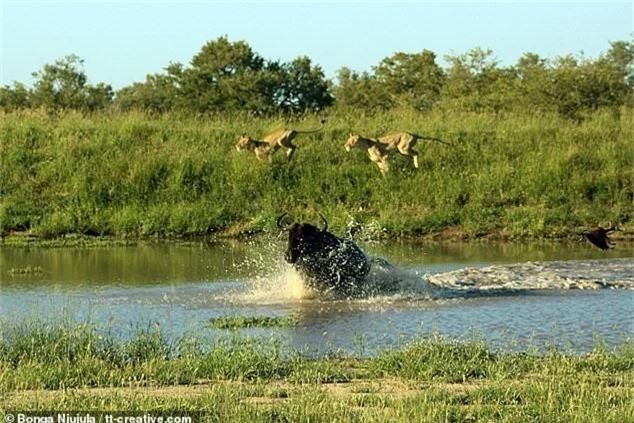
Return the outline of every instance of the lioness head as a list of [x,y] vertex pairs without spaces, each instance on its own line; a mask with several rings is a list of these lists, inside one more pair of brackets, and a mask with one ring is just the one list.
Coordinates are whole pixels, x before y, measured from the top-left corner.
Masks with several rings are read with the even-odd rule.
[[347,141],[345,145],[345,147],[346,151],[350,152],[353,147],[357,144],[361,136],[350,133]]
[[253,139],[250,137],[244,133],[243,133],[238,141],[235,146],[235,147],[237,151],[246,150],[251,146]]

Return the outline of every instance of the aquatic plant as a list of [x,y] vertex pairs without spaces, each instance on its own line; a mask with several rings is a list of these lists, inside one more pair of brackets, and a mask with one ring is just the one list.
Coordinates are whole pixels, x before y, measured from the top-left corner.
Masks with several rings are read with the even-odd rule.
[[28,265],[24,267],[14,268],[10,268],[7,273],[14,274],[26,275],[31,274],[38,274],[43,272],[43,268],[40,266],[34,266]]
[[223,317],[212,318],[209,322],[210,326],[221,329],[234,329],[258,327],[264,327],[268,328],[273,327],[281,327],[294,326],[298,324],[298,320],[292,317],[252,316],[221,316]]

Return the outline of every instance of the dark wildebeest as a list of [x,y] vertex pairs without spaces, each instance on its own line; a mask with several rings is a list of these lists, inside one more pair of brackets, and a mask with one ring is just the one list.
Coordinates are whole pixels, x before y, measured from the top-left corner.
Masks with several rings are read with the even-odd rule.
[[327,231],[328,224],[325,218],[321,216],[324,226],[320,229],[311,224],[294,222],[286,225],[282,225],[282,220],[288,214],[284,213],[277,218],[277,226],[281,229],[288,232],[288,246],[285,255],[285,260],[297,269],[307,285],[319,292],[331,292],[348,296],[359,293],[370,270],[370,262],[365,254],[353,241],[340,238]]
[[598,227],[594,229],[587,231],[583,232],[582,234],[587,240],[600,249],[605,250],[613,248],[613,244],[609,242],[608,234],[613,231],[617,231],[620,229],[615,225],[609,225],[609,228]]

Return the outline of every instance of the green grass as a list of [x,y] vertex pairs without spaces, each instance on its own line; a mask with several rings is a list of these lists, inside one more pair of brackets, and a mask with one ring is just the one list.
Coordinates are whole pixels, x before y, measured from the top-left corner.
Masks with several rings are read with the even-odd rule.
[[[489,234],[510,238],[545,238],[570,236],[583,228],[610,221],[622,223],[628,234],[632,232],[634,157],[631,153],[632,113],[626,109],[618,121],[610,113],[596,113],[579,125],[552,115],[420,114],[397,110],[373,116],[331,114],[323,132],[296,137],[298,148],[291,164],[280,151],[271,162],[258,162],[252,153],[235,151],[234,145],[243,130],[256,137],[284,125],[284,121],[237,115],[217,115],[197,118],[172,115],[153,117],[138,113],[84,116],[72,113],[53,116],[31,111],[0,115],[0,229],[3,233],[24,232],[42,239],[58,238],[66,234],[98,235],[120,239],[193,237],[215,235],[233,236],[275,230],[275,217],[284,211],[299,219],[318,220],[318,211],[327,216],[334,231],[342,231],[352,220],[372,229],[372,236],[411,237],[443,232],[473,237]],[[454,146],[420,142],[420,169],[415,171],[402,156],[392,158],[392,172],[384,179],[361,151],[345,152],[343,145],[350,131],[372,136],[395,130],[408,130],[449,140]],[[290,123],[297,128],[312,128],[320,117],[310,115],[303,121]]]
[[221,316],[223,317],[212,318],[209,322],[210,326],[221,329],[234,329],[260,327],[270,328],[273,327],[285,327],[294,326],[298,323],[297,319],[290,317],[253,316]]
[[299,353],[281,354],[278,342],[234,337],[208,344],[192,337],[171,341],[155,326],[141,327],[131,339],[123,340],[111,334],[98,332],[92,325],[31,321],[5,325],[0,342],[0,410],[16,411],[79,410],[83,412],[150,410],[172,413],[188,412],[211,421],[318,421],[447,421],[626,422],[634,418],[634,344],[627,342],[613,351],[598,345],[592,353],[585,355],[568,355],[556,350],[546,352],[494,352],[478,341],[460,343],[438,338],[422,339],[408,346],[386,351],[373,358],[330,356],[314,360]]

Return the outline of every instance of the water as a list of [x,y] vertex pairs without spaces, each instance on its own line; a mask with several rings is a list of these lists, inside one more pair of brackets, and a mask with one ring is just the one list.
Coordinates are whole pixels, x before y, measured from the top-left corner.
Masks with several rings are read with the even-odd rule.
[[[362,245],[370,255],[390,262],[375,265],[370,278],[371,292],[356,299],[327,299],[307,291],[292,268],[282,261],[284,244],[278,240],[262,240],[254,243],[192,244],[149,244],[140,246],[84,249],[0,248],[0,323],[32,318],[57,319],[69,317],[78,322],[89,321],[126,337],[140,326],[155,324],[175,339],[185,335],[211,339],[230,335],[229,331],[209,327],[209,319],[221,316],[292,316],[299,323],[293,327],[239,330],[246,336],[278,337],[287,347],[317,355],[334,351],[366,355],[436,334],[458,340],[481,339],[495,349],[516,349],[558,347],[577,354],[589,351],[600,341],[613,348],[634,336],[634,261],[632,249],[624,247],[604,253],[585,244],[418,244]],[[28,267],[31,273],[19,273]]]

